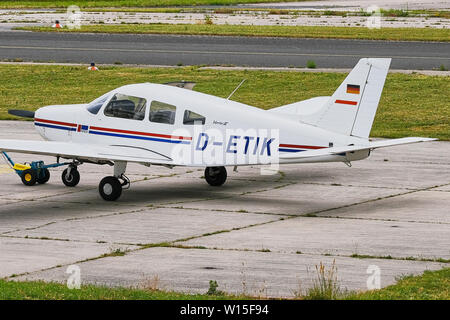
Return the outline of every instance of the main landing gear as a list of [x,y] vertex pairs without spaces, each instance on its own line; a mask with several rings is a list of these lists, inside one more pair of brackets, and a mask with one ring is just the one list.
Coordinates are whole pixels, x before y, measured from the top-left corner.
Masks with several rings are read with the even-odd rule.
[[221,166],[222,167],[206,167],[205,172],[205,179],[208,184],[212,186],[220,186],[224,184],[227,178],[227,172],[225,167]]
[[108,176],[102,179],[99,185],[99,191],[100,195],[104,200],[109,201],[115,201],[121,196],[123,188],[130,188],[130,180],[124,175],[126,168],[127,162],[117,161],[114,165],[114,176]]

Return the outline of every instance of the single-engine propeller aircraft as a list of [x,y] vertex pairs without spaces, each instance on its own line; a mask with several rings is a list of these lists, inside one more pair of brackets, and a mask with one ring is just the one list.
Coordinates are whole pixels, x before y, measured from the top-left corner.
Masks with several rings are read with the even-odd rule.
[[[53,165],[18,165],[14,167],[26,185],[47,182],[50,174],[47,168],[52,166],[68,165],[62,174],[63,183],[70,187],[76,186],[80,179],[78,168],[83,163],[106,164],[114,166],[113,175],[103,178],[99,185],[99,193],[103,199],[112,201],[119,198],[124,187],[129,187],[130,181],[125,175],[128,161],[150,166],[151,165],[205,167],[205,180],[212,186],[220,186],[226,181],[227,173],[225,166],[234,166],[287,163],[349,162],[367,158],[373,149],[410,143],[428,141],[436,139],[412,137],[388,140],[369,141],[369,136],[391,60],[383,58],[365,58],[360,60],[331,97],[317,97],[271,109],[267,111],[237,102],[190,90],[194,84],[185,82],[162,84],[143,83],[123,86],[109,92],[87,104],[45,106],[34,112],[19,110],[10,110],[11,114],[34,118],[34,125],[38,132],[46,141],[0,140],[0,151],[25,153],[55,156],[59,160]],[[59,163],[60,158],[69,160],[64,163]]]

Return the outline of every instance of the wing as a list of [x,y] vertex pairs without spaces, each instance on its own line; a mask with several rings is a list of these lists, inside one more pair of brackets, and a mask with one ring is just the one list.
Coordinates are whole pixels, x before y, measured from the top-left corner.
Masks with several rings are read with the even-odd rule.
[[410,137],[406,138],[403,138],[370,142],[366,145],[359,145],[339,147],[334,147],[315,150],[307,151],[302,152],[294,154],[280,155],[280,159],[300,159],[309,158],[328,155],[336,155],[348,152],[364,150],[370,150],[378,148],[414,143],[420,142],[433,141],[438,140],[431,138]]
[[143,163],[170,164],[173,162],[171,158],[152,150],[139,147],[115,145],[109,146],[104,146],[66,142],[43,141],[21,140],[0,140],[0,151],[14,152],[32,154],[36,154],[54,156],[63,158],[97,162],[104,161],[122,161]]

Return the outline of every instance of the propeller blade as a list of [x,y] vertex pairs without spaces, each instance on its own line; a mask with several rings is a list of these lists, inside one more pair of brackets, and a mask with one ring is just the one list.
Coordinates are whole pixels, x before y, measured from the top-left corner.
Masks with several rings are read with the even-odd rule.
[[34,118],[35,114],[35,112],[26,110],[20,110],[10,109],[12,110],[8,110],[8,113],[15,116],[29,118]]

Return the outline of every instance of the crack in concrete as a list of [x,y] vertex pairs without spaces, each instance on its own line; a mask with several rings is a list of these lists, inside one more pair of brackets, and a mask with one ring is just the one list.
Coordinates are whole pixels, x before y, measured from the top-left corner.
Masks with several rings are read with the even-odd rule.
[[356,259],[377,259],[394,260],[405,261],[428,262],[434,262],[444,264],[450,264],[450,259],[441,258],[437,257],[433,258],[424,258],[419,256],[415,257],[411,256],[407,257],[397,257],[388,255],[386,256],[379,256],[360,254],[356,254],[346,255],[342,254],[320,253],[314,252],[292,251],[284,251],[278,250],[274,251],[266,248],[257,249],[239,248],[228,248],[210,247],[198,245],[179,245],[168,243],[158,246],[152,246],[154,247],[162,247],[184,249],[212,250],[223,251],[255,252],[267,253],[271,253],[303,255],[317,256],[330,257],[342,257]]
[[149,210],[157,209],[156,208],[147,207],[143,207],[145,208],[141,208],[133,210],[120,212],[115,212],[106,214],[102,214],[94,216],[78,217],[63,219],[56,221],[49,222],[38,226],[32,227],[28,227],[26,228],[13,230],[4,232],[0,234],[0,237],[14,232],[26,231],[35,230],[45,227],[49,225],[58,223],[71,221],[84,220],[100,218],[118,215],[137,213]]
[[155,208],[171,209],[188,210],[198,211],[217,212],[237,213],[244,214],[252,214],[265,215],[269,215],[287,217],[298,217],[298,215],[292,214],[273,213],[267,212],[260,212],[244,210],[237,210],[215,209],[210,209],[200,208],[186,207],[186,208],[182,206],[178,207],[164,206],[159,205],[161,206],[155,206]]
[[325,216],[320,216],[314,215],[316,216],[305,216],[307,217],[324,218],[329,219],[333,219],[354,220],[374,221],[393,222],[413,223],[432,224],[444,224],[442,225],[450,224],[449,222],[430,221],[410,220],[391,219],[375,218],[355,217],[332,216],[328,216],[324,215]]
[[298,182],[298,184],[311,185],[327,186],[344,187],[353,187],[368,188],[377,189],[398,190],[420,190],[416,188],[404,187],[390,187],[380,186],[360,185],[345,184],[337,183],[325,183],[305,182]]
[[25,235],[27,236],[11,235],[0,235],[0,238],[21,239],[39,240],[44,241],[51,241],[70,242],[77,243],[98,244],[120,245],[127,246],[134,246],[139,247],[144,245],[142,244],[138,244],[123,242],[110,242],[98,240],[94,241],[71,239],[57,238],[41,236],[42,237],[36,236],[31,236]]

